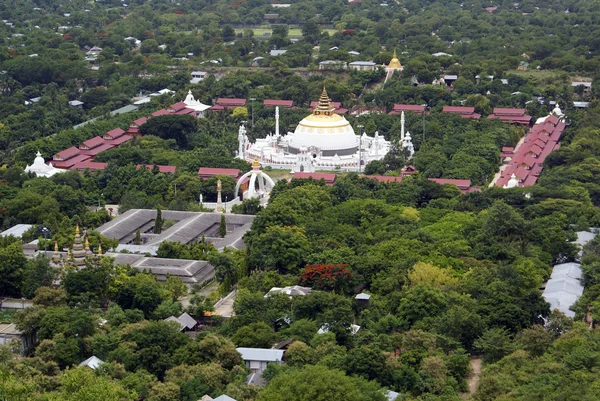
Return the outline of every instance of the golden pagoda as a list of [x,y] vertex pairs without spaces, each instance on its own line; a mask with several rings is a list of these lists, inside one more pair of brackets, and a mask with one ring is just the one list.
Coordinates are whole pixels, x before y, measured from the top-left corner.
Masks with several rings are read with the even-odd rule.
[[54,252],[51,260],[54,264],[58,264],[61,262],[61,258],[59,252],[58,244],[56,240],[54,242]]
[[394,49],[393,57],[390,62],[386,68],[388,70],[398,70],[402,71],[403,69],[403,67],[400,62],[398,58],[397,59],[396,49]]
[[313,111],[313,115],[318,116],[330,116],[334,114],[335,108],[330,104],[329,97],[326,90],[325,85],[323,87],[322,93],[320,97],[317,105]]

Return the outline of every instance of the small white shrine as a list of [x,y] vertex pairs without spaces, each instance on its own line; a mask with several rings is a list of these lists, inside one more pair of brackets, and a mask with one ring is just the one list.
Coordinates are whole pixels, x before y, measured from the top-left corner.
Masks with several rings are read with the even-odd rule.
[[183,102],[186,104],[186,108],[195,110],[198,118],[204,118],[206,115],[206,113],[212,106],[204,104],[198,100],[196,100],[192,94],[191,89],[187,95]]
[[50,163],[46,164],[44,159],[39,151],[38,151],[35,158],[33,163],[30,167],[28,164],[24,170],[25,173],[34,173],[38,177],[50,177],[58,173],[62,173],[67,171],[67,170],[56,168]]

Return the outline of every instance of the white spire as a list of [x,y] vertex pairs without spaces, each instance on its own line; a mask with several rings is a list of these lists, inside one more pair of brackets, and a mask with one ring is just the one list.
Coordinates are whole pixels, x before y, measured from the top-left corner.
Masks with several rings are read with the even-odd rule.
[[278,139],[280,135],[279,128],[279,108],[280,107],[276,106],[275,111],[275,137]]
[[404,111],[402,111],[401,114],[401,136],[400,140],[402,144],[403,143],[405,134],[405,118]]

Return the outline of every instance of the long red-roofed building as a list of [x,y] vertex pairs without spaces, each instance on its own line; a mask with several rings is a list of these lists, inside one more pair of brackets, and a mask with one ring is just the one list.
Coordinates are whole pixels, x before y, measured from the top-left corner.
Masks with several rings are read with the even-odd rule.
[[442,112],[447,113],[453,114],[457,114],[464,118],[474,119],[478,119],[482,116],[480,114],[476,113],[474,107],[460,106],[444,106]]
[[498,119],[503,122],[519,125],[529,126],[533,117],[525,114],[526,110],[521,108],[494,108],[493,113],[488,116],[488,119]]
[[200,178],[205,180],[217,175],[224,175],[229,176],[236,179],[240,176],[240,169],[222,168],[216,168],[202,167],[198,169],[198,174]]
[[514,174],[518,182],[518,186],[527,186],[534,185],[542,172],[545,159],[552,151],[559,149],[560,145],[558,142],[566,126],[564,122],[559,120],[557,116],[551,115],[538,124],[535,124],[526,136],[517,150],[501,152],[501,157],[505,163],[509,162],[502,171],[501,175],[495,183],[495,186],[506,187]]
[[408,112],[412,112],[418,115],[422,115],[425,110],[425,106],[423,105],[398,104],[394,104],[394,106],[392,110],[387,114],[393,115],[397,114],[401,114],[403,111]]
[[[234,98],[218,98],[215,106],[213,106],[212,110],[235,109],[233,108],[240,107],[245,107],[248,100],[244,99]],[[220,107],[215,107],[218,106]]]
[[263,101],[263,105],[267,107],[274,107],[279,106],[285,108],[293,108],[293,100],[281,100],[267,99]]

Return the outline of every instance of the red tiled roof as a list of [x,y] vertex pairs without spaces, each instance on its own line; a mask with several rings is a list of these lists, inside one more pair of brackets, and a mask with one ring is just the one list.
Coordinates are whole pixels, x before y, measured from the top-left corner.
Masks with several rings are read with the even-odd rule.
[[186,108],[186,104],[182,101],[180,102],[178,102],[172,105],[167,108],[170,112],[171,110],[176,112]]
[[[123,143],[126,142],[130,141],[132,139],[132,135],[126,134],[111,140],[107,140],[106,143],[114,146],[118,146]],[[139,131],[140,130],[136,131],[139,132]],[[129,134],[129,129],[128,132]]]
[[165,109],[160,109],[150,114],[151,117],[156,117],[172,113],[169,110]]
[[133,127],[139,127],[145,123],[146,123],[147,119],[146,117],[141,117],[141,118],[134,120],[131,125]]
[[[157,166],[160,173],[167,173],[174,174],[176,170],[176,168],[178,167],[174,166],[156,165]],[[146,165],[139,164],[135,167],[139,169],[143,167],[144,167],[149,170],[152,171],[155,165]]]
[[217,105],[212,106],[210,110],[213,111],[221,111],[226,109],[221,105],[215,104]]
[[267,99],[263,101],[263,105],[266,106],[281,106],[285,108],[291,108],[293,105],[293,100],[279,100]]
[[185,115],[194,114],[196,110],[185,108],[180,110],[176,112],[175,113],[175,114],[180,115]]
[[54,155],[53,159],[56,160],[66,160],[75,156],[79,154],[80,150],[75,146],[73,146],[60,152]]
[[534,185],[537,181],[538,177],[535,175],[529,174],[523,181],[523,186],[530,186]]
[[91,171],[101,170],[105,169],[108,165],[108,163],[98,162],[94,162],[90,160],[86,160],[88,161],[79,162],[75,163],[70,169],[76,169],[84,171],[82,170],[88,169]]
[[247,101],[245,100],[247,99],[231,98],[218,98],[216,102],[216,104],[223,106],[245,106]]
[[514,147],[503,147],[502,150],[502,152],[512,152],[514,151]]
[[415,112],[416,114],[420,115],[424,112],[425,108],[425,106],[421,105],[399,104],[394,104],[393,110],[388,114],[401,114],[402,111],[406,111]]
[[82,149],[81,154],[91,156],[95,156],[99,154],[100,153],[115,147],[115,145],[114,144],[104,143],[104,144],[88,150],[83,150]]
[[443,112],[449,113],[466,114],[474,114],[474,107],[454,106],[444,106],[443,108]]
[[521,116],[511,115],[504,115],[490,114],[489,116],[488,114],[488,119],[498,119],[503,122],[515,123],[524,125],[528,125],[531,121],[531,116],[525,115]]
[[542,153],[543,149],[539,146],[535,144],[531,145],[527,151],[527,153],[530,153],[535,155],[538,156]]
[[348,109],[344,108],[339,108],[335,110],[335,113],[340,114],[346,114],[348,113]]
[[201,178],[206,179],[210,178],[216,175],[225,175],[229,176],[233,178],[237,178],[240,174],[240,169],[222,168],[216,168],[202,167],[198,170],[198,174]]
[[517,108],[494,108],[493,110],[493,114],[505,116],[521,116],[525,115],[525,109]]
[[300,172],[296,172],[293,174],[293,178],[298,179],[308,179],[319,180],[323,179],[326,183],[331,185],[335,182],[336,178],[336,174],[332,173],[318,173]]
[[459,189],[464,190],[462,189],[466,190],[471,187],[471,180],[459,179],[455,179],[433,178],[429,178],[429,180],[437,183],[441,185],[447,184],[451,184],[456,185]]
[[79,147],[79,148],[83,150],[86,149],[91,149],[95,147],[99,146],[104,143],[104,139],[100,136],[96,136],[96,137],[90,139],[82,143]]
[[80,162],[88,160],[92,158],[92,156],[81,154],[75,156],[65,160],[59,161],[53,161],[52,163],[55,167],[68,169],[70,168],[77,163]]
[[105,139],[114,139],[119,137],[123,135],[126,132],[122,129],[120,128],[116,128],[107,132],[103,135]]

